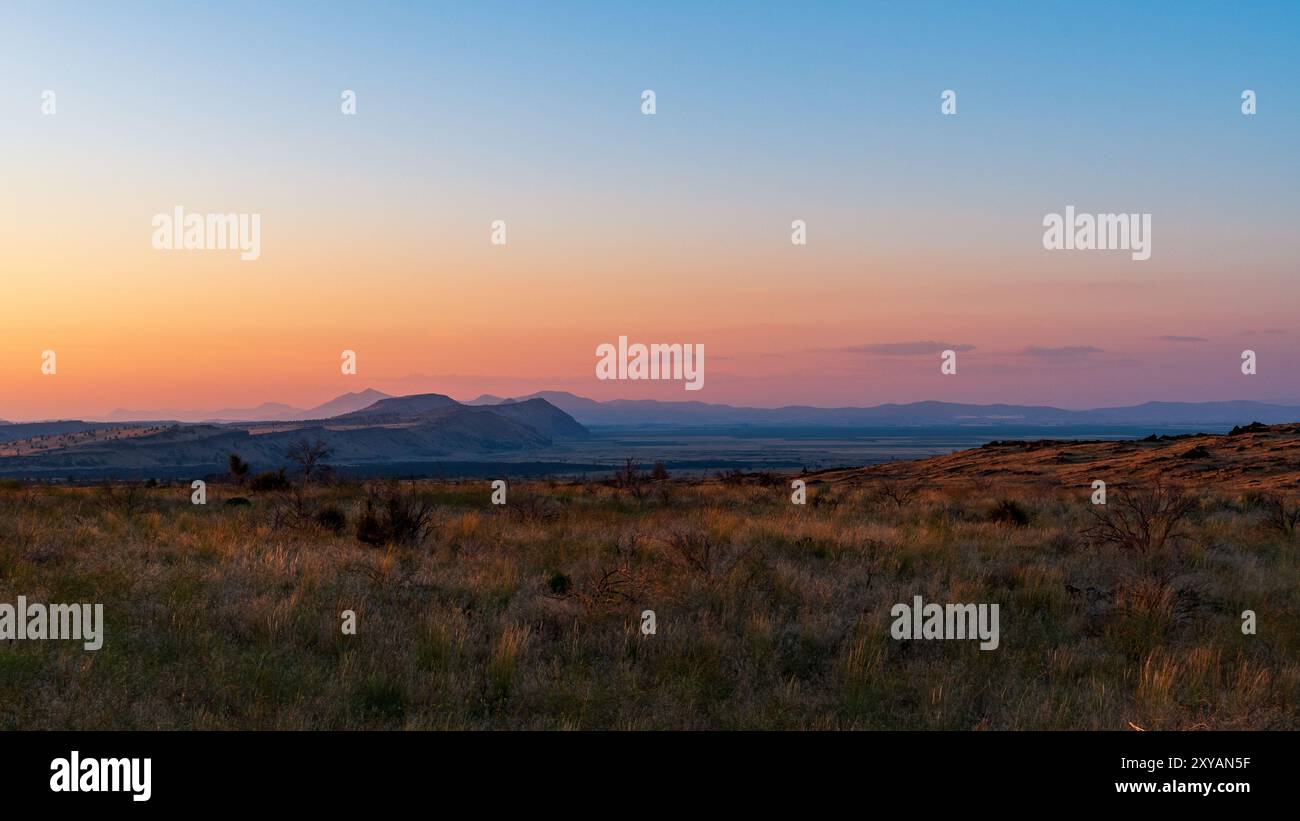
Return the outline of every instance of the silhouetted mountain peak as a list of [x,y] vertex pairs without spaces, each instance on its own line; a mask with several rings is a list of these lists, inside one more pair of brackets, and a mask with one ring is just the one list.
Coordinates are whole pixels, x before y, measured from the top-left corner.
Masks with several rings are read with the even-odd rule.
[[567,391],[540,391],[528,395],[502,400],[500,404],[520,403],[536,399],[541,399],[562,410],[567,411],[582,408],[594,408],[606,403],[579,396]]
[[429,412],[464,406],[445,395],[432,393],[383,398],[361,409],[332,417],[332,421],[362,421],[384,417],[394,421],[409,421]]
[[392,396],[372,388],[368,388],[362,391],[346,393],[302,413],[302,418],[312,419],[327,418],[367,408],[377,402]]

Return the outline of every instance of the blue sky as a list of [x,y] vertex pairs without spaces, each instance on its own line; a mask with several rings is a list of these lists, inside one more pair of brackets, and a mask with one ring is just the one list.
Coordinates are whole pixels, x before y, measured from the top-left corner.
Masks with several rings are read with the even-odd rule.
[[[222,270],[221,275],[262,291],[269,312],[307,282],[323,294],[363,276],[424,313],[389,317],[394,327],[416,329],[437,309],[461,337],[520,328],[517,345],[549,345],[546,327],[505,306],[496,320],[483,282],[501,282],[494,298],[549,306],[554,325],[581,327],[610,276],[641,277],[605,313],[613,330],[553,343],[584,351],[625,328],[694,339],[725,330],[722,355],[773,358],[762,342],[779,339],[786,352],[949,337],[989,349],[1092,346],[1153,368],[1125,382],[1099,366],[1074,393],[1043,392],[1067,405],[1146,398],[1226,398],[1241,386],[1197,381],[1195,359],[1163,360],[1146,342],[1161,334],[1222,339],[1219,360],[1232,362],[1242,333],[1275,328],[1273,363],[1297,359],[1300,235],[1294,228],[1300,179],[1300,5],[1293,3],[221,3],[50,3],[8,8],[0,34],[0,217],[9,277],[58,284],[64,297],[0,310],[21,343],[0,344],[0,359],[80,322],[121,293],[143,294],[141,313],[186,319],[177,271],[135,253],[137,227],[174,202],[267,213],[267,253],[259,268]],[[1041,217],[1071,204],[1086,212],[1152,212],[1157,253],[1138,269],[1112,257],[1046,257],[1039,244]],[[863,397],[823,385],[799,388],[824,402],[939,398],[893,374],[888,396],[876,373],[878,392]],[[521,248],[508,266],[481,258],[483,225],[507,214]],[[738,372],[714,384],[752,386],[718,400],[779,402],[783,374]],[[1251,385],[1261,398],[1300,399],[1297,368]],[[790,218],[807,218],[814,238],[803,257],[789,256]],[[685,304],[661,298],[655,277],[673,287],[716,287]],[[389,374],[450,371],[455,363],[405,362],[393,354]],[[321,333],[366,322],[322,303]],[[990,398],[1034,400],[1033,392],[989,378]],[[37,116],[41,89],[58,90],[58,117]],[[339,118],[339,93],[357,91],[359,117]],[[958,117],[938,115],[942,90],[958,92]],[[1241,116],[1240,92],[1258,93],[1258,115]],[[640,115],[640,92],[657,92],[657,116]],[[57,232],[90,224],[72,245]],[[547,387],[569,370],[533,374]],[[500,360],[473,366],[497,374]],[[1110,287],[1108,302],[1087,296]]]

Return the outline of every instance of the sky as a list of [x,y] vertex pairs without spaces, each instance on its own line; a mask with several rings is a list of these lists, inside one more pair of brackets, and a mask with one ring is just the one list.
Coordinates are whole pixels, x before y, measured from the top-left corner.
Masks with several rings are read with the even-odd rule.
[[[1300,404],[1300,88],[1300,7],[1293,3],[1070,4],[1066,3],[367,3],[49,3],[5,7],[0,31],[0,419],[87,418],[114,410],[248,407],[268,400],[309,407],[351,390],[517,395],[553,388],[596,398],[660,398],[752,405],[860,405],[927,400],[1045,404],[1075,408],[1167,401],[1249,399]],[[623,335],[633,342],[705,345],[705,388],[687,393],[682,383],[597,380],[595,348]],[[1115,250],[1045,250],[1043,218],[1073,205],[1078,212],[1151,214],[1151,259]],[[251,262],[228,250],[155,250],[152,219],[179,206],[189,213],[259,214],[261,255]],[[957,373],[940,374],[941,350],[957,350]],[[341,351],[356,352],[357,373],[341,373]],[[806,222],[807,244],[791,243],[793,220]],[[1256,92],[1257,114],[1241,113],[1244,89]],[[1245,349],[1256,351],[1257,373],[1240,372]],[[493,220],[506,221],[506,244],[491,242]],[[356,92],[356,114],[341,112],[342,91]],[[956,92],[956,114],[941,113],[942,92]],[[655,114],[641,112],[645,89],[655,91]],[[42,373],[44,351],[56,352],[55,374]],[[42,113],[44,91],[54,91],[55,113]]]

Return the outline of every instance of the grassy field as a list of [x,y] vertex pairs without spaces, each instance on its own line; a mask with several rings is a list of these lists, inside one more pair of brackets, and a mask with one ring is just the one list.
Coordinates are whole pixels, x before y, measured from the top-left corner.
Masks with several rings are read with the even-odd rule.
[[[789,478],[736,477],[724,482],[512,483],[507,506],[492,506],[487,481],[366,486],[350,483],[257,493],[232,485],[211,485],[206,506],[191,505],[189,486],[114,489],[0,484],[0,601],[103,602],[107,624],[104,647],[93,653],[70,641],[0,641],[0,729],[284,728],[809,729],[1296,728],[1300,723],[1300,546],[1250,495],[1198,495],[1166,544],[1146,550],[1097,538],[1087,493],[1044,486],[850,487],[809,481],[807,505],[791,504]],[[918,595],[929,601],[999,603],[1002,645],[988,652],[969,641],[897,641],[890,637],[890,607]],[[655,610],[657,634],[641,635],[641,612]],[[1241,613],[1257,612],[1258,634],[1243,636]],[[341,632],[346,609],[357,614],[356,635]]]

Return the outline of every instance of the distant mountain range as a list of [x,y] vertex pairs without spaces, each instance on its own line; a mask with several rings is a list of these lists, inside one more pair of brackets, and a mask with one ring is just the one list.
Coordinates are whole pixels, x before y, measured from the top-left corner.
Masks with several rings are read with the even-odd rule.
[[[728,428],[771,429],[813,427],[980,430],[1050,427],[1185,428],[1223,428],[1257,422],[1276,424],[1300,421],[1300,408],[1249,401],[1192,403],[1152,402],[1134,406],[1074,411],[1042,406],[961,404],[935,401],[865,407],[822,408],[795,405],[778,408],[753,408],[689,401],[615,400],[602,402],[564,392],[542,392],[514,398],[483,395],[466,404],[435,393],[396,397],[370,389],[340,396],[315,408],[301,409],[269,402],[255,408],[179,413],[115,411],[109,421],[67,420],[0,424],[0,475],[95,476],[156,475],[191,476],[223,471],[231,454],[238,454],[258,471],[281,467],[289,445],[301,439],[322,440],[332,451],[333,464],[359,467],[437,462],[478,463],[547,448],[551,459],[575,453],[575,446],[591,437],[587,426],[623,429],[682,431]],[[201,422],[186,421],[185,416],[203,417]]]
[[[976,427],[1093,425],[1152,426],[1238,425],[1255,421],[1272,424],[1300,421],[1300,407],[1249,401],[1197,402],[1148,402],[1140,405],[1071,411],[1048,406],[997,404],[987,405],[930,401],[862,407],[829,408],[800,405],[760,408],[689,401],[626,400],[599,401],[562,391],[541,391],[512,399],[486,394],[464,403],[438,393],[395,397],[374,389],[345,394],[306,410],[271,401],[252,408],[232,408],[210,411],[152,411],[114,410],[101,421],[119,425],[130,422],[261,423],[324,421],[352,424],[383,425],[436,417],[452,408],[492,408],[509,418],[546,427],[548,435],[579,436],[572,423],[582,426],[737,426]],[[94,428],[100,420],[64,420],[36,423],[0,422],[7,430],[0,437],[0,442],[24,437],[34,423],[59,433]],[[507,409],[518,404],[537,409],[534,399],[566,414],[562,421],[543,413]]]
[[159,411],[116,409],[105,416],[104,421],[159,421],[210,422],[292,421],[329,418],[344,413],[365,408],[380,400],[387,398],[391,395],[372,389],[344,394],[324,404],[308,409],[302,409],[280,403],[266,402],[253,408],[237,409],[230,408],[212,411],[192,410],[167,410]]
[[467,404],[492,407],[541,398],[588,426],[702,426],[735,425],[772,426],[859,426],[863,427],[974,426],[1152,425],[1157,426],[1234,425],[1255,421],[1272,424],[1300,421],[1300,407],[1244,401],[1190,403],[1174,402],[1150,402],[1139,405],[1072,411],[1052,407],[999,404],[985,405],[930,401],[862,407],[825,408],[795,405],[776,408],[755,408],[687,401],[625,400],[597,401],[565,392],[545,391],[509,400],[488,395],[480,396]]

